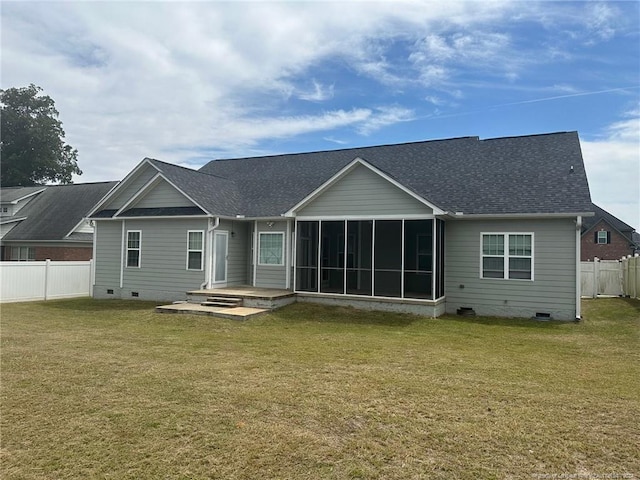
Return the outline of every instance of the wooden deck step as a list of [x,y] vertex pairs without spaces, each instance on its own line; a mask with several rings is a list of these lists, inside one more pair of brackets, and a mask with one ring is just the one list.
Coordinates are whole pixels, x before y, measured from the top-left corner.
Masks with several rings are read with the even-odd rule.
[[241,307],[243,303],[243,298],[225,297],[207,297],[206,301],[199,303],[203,306],[232,308]]

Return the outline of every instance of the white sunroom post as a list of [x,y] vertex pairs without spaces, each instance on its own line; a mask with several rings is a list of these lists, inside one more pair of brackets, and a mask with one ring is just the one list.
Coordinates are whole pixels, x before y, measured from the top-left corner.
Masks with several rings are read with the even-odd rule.
[[317,268],[318,272],[317,273],[317,292],[319,293],[321,290],[321,282],[322,278],[321,273],[321,263],[322,241],[322,220],[318,220],[318,237]]
[[432,292],[431,296],[434,301],[436,298],[436,293],[437,263],[436,259],[437,247],[437,233],[436,222],[437,224],[435,217],[432,220],[432,287]]
[[347,294],[347,269],[348,261],[347,263],[348,253],[347,249],[348,247],[348,223],[346,219],[344,221],[344,249],[343,270],[344,268],[343,275],[343,294]]
[[292,239],[292,253],[291,251],[292,259],[293,279],[291,287],[291,290],[295,292],[297,284],[296,282],[297,276],[297,244],[298,224],[297,217],[294,221],[294,234],[295,238]]
[[372,251],[371,256],[372,254],[371,263],[371,297],[375,296],[375,244],[376,222],[375,218],[372,222]]
[[405,276],[404,269],[405,271],[405,219],[402,219],[401,228],[401,298],[404,298]]

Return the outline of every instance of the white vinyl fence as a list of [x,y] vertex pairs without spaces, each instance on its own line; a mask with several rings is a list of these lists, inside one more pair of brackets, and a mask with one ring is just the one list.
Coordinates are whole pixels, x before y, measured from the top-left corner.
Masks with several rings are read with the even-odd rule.
[[639,255],[634,257],[628,257],[621,260],[623,295],[634,298],[640,298],[640,259]]
[[33,262],[0,262],[0,302],[15,302],[91,296],[92,284],[92,261],[53,261],[48,260]]
[[581,262],[581,295],[584,297],[611,296],[627,296],[635,298],[639,298],[640,294],[640,257],[627,257],[620,260],[600,260],[596,258],[593,262]]

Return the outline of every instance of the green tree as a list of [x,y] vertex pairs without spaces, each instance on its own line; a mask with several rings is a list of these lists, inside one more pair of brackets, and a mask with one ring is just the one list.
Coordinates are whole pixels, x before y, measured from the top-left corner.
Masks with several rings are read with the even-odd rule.
[[40,95],[43,89],[31,83],[28,87],[0,90],[1,117],[0,134],[0,185],[5,186],[30,186],[49,182],[71,183],[73,174],[81,175],[82,173],[77,164],[77,150],[64,143],[65,134],[53,100],[48,95]]

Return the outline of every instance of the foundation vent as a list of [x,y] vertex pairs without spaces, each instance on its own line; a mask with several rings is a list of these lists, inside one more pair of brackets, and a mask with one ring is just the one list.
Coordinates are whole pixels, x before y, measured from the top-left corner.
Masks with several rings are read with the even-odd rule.
[[457,309],[457,315],[464,316],[474,316],[477,314],[476,313],[473,308],[469,307],[461,307]]

